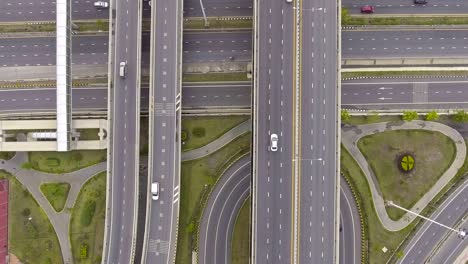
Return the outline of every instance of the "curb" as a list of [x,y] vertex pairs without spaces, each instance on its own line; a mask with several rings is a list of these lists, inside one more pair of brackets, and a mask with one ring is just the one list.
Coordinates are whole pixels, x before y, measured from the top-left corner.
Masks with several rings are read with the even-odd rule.
[[468,74],[466,75],[405,75],[385,76],[367,76],[347,77],[341,78],[342,81],[354,80],[367,79],[394,79],[413,78],[417,79],[432,78],[468,78]]

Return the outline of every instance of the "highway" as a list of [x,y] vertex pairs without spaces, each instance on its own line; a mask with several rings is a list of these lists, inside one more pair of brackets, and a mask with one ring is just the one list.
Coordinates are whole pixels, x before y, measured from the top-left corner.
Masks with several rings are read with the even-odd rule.
[[353,195],[345,180],[341,178],[340,185],[340,226],[339,230],[340,234],[339,252],[339,263],[344,264],[357,264],[361,263],[361,232],[360,219]]
[[[253,0],[203,0],[202,2],[207,17],[232,16],[236,16],[251,17],[253,12]],[[184,0],[184,17],[203,17],[203,15],[199,0]]]
[[[111,74],[113,74],[108,97],[110,98],[109,104],[111,116],[109,118],[112,129],[108,131],[110,140],[108,151],[109,163],[108,179],[111,186],[107,195],[108,211],[106,215],[106,245],[103,250],[103,263],[115,264],[120,263],[132,263],[134,259],[136,223],[138,212],[139,145],[140,99],[141,15],[140,1],[116,1],[115,12],[116,16],[112,19],[115,24],[115,33],[111,36],[114,46],[110,48],[113,61]],[[125,78],[119,77],[119,62],[126,62],[128,71]]]
[[[366,30],[362,31],[352,30],[342,32],[343,49],[343,59],[360,58],[407,58],[412,57],[416,58],[433,57],[466,57],[468,50],[468,30],[427,30],[413,31],[409,30],[403,31],[399,30],[379,31]],[[236,32],[184,33],[183,62],[188,63],[197,62],[252,61],[252,36],[250,31]],[[35,37],[33,38],[2,38],[0,45],[0,66],[55,65],[55,37]],[[106,64],[108,59],[107,50],[108,40],[107,36],[74,36],[72,46],[73,64]],[[149,34],[143,34],[142,59],[142,65],[149,65]]]
[[[12,0],[0,1],[0,22],[40,21],[55,21],[56,17],[56,6],[55,1],[35,0],[16,1]],[[72,20],[87,19],[108,19],[109,15],[109,9],[98,9],[93,6],[94,1],[86,0],[74,0],[72,7]]]
[[[444,237],[448,230],[430,222],[426,221],[419,229],[404,250],[405,254],[398,262],[404,264],[411,263],[424,263],[430,255],[432,251],[440,240]],[[461,218],[467,214],[466,205],[468,198],[468,181],[465,181],[462,185],[455,190],[438,208],[430,217],[432,219],[438,222],[451,227],[455,225]],[[446,261],[456,253],[450,255],[456,248],[448,248],[448,251],[444,250],[441,255],[447,257]],[[459,239],[459,243],[464,243],[466,246],[466,239],[463,241]],[[435,263],[442,263],[440,262],[432,262]]]
[[150,192],[147,197],[148,208],[146,216],[142,263],[170,264],[175,262],[177,242],[177,232],[179,215],[180,195],[180,146],[181,109],[182,29],[182,0],[152,0],[151,29],[149,111],[149,159],[148,186],[149,191],[152,183],[159,182],[159,200],[152,200]]
[[[428,258],[432,263],[449,264],[455,263],[455,262],[461,253],[468,248],[468,239],[461,239],[458,234],[451,232],[448,237],[438,249],[432,254],[430,258]],[[466,210],[465,212],[465,219],[460,226],[460,228],[465,228],[463,229],[468,230],[468,222],[466,219]]]
[[375,14],[444,14],[448,16],[452,14],[468,14],[468,2],[461,0],[429,0],[428,4],[422,5],[414,4],[413,0],[369,0],[365,1],[357,0],[342,0],[342,6],[348,9],[350,14],[359,14],[361,5],[371,5],[375,6]]
[[[431,104],[437,104],[441,107],[460,108],[464,106],[468,100],[468,80],[460,78],[454,79],[450,78],[444,79],[430,78],[432,79],[404,79],[400,80],[376,79],[350,80],[342,82],[342,105],[349,106],[362,106],[379,104],[383,107],[395,108],[405,104],[420,104],[424,105]],[[251,85],[247,83],[227,84],[183,84],[182,106],[184,109],[206,107],[214,107],[218,108],[235,107],[247,108],[251,106]],[[55,88],[20,88],[18,89],[0,89],[0,113],[15,113],[41,111],[55,111]],[[72,104],[75,111],[92,110],[105,110],[107,106],[107,87],[84,87],[73,89]],[[141,107],[147,109],[149,97],[148,87],[141,87]]]
[[251,176],[250,155],[247,155],[229,167],[220,179],[212,191],[206,205],[201,221],[199,235],[199,246],[198,263],[210,264],[225,263],[231,263],[231,248],[232,234],[238,213],[244,202],[250,194],[250,180]]
[[339,247],[337,243],[339,224],[339,145],[338,131],[340,127],[339,117],[340,103],[338,97],[340,89],[339,82],[338,36],[337,1],[315,0],[304,0],[298,9],[301,36],[299,46],[300,51],[299,80],[296,87],[299,99],[297,108],[299,120],[294,129],[298,130],[297,145],[298,149],[294,157],[298,168],[298,187],[299,193],[298,202],[298,263],[336,263]]
[[[292,263],[292,208],[292,147],[293,141],[292,128],[293,124],[292,109],[293,92],[291,88],[293,84],[293,45],[294,27],[292,6],[284,1],[265,1],[257,1],[256,30],[257,34],[255,42],[255,79],[253,119],[253,157],[252,214],[253,218],[252,227],[252,258],[251,263]],[[278,152],[269,151],[270,137],[273,133],[278,134]]]
[[428,29],[426,30],[351,30],[342,32],[342,52],[343,58],[388,58],[395,57],[399,58],[424,57],[466,57],[468,50],[468,30],[438,30]]

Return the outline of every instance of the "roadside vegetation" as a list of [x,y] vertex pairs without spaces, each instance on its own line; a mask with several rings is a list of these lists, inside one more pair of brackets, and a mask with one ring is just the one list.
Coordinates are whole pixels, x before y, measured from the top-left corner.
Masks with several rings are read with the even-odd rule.
[[55,232],[47,216],[27,189],[13,176],[4,171],[0,171],[0,179],[9,179],[9,203],[8,218],[9,240],[9,251],[17,257],[23,263],[54,264],[62,264],[62,259],[59,242]]
[[[56,23],[40,24],[14,23],[10,24],[2,24],[0,27],[0,33],[15,33],[36,32],[56,32]],[[92,31],[108,31],[109,25],[108,20],[102,20],[98,19],[98,20],[91,22],[74,22],[73,24],[77,26],[72,28],[73,31],[83,32]]]
[[210,155],[197,160],[182,162],[181,171],[180,213],[178,243],[177,250],[176,263],[181,264],[190,263],[192,251],[197,250],[198,232],[199,224],[205,204],[213,187],[221,174],[230,164],[250,151],[251,133],[246,133],[225,146],[221,149]]
[[0,160],[10,160],[15,154],[15,152],[0,152]]
[[250,229],[251,221],[250,212],[251,208],[250,203],[251,198],[246,199],[238,214],[234,228],[233,233],[231,245],[232,264],[244,264],[249,263],[250,257],[250,246],[251,242],[250,237]]
[[341,23],[343,26],[354,25],[358,26],[367,25],[468,25],[468,15],[460,17],[458,16],[445,16],[441,17],[429,16],[425,17],[417,16],[393,17],[395,16],[383,17],[378,17],[366,15],[350,15],[346,8],[342,8],[342,12]]
[[249,80],[251,79],[247,78],[247,73],[245,72],[234,72],[230,73],[187,73],[183,74],[183,82],[206,82],[225,81],[223,82],[230,81],[251,81]]
[[189,117],[184,117],[182,121],[182,132],[181,136],[182,144],[182,151],[187,151],[201,147],[220,137],[233,128],[250,118],[250,116],[242,115],[237,115],[233,116],[211,116]]
[[[36,80],[32,81],[0,81],[0,89],[18,89],[23,88],[27,89],[32,88],[51,88],[56,87],[56,82],[47,80]],[[107,77],[97,77],[93,78],[87,78],[73,79],[72,84],[74,88],[84,87],[88,87],[92,84],[101,84],[107,86],[108,81]]]
[[[99,129],[95,128],[97,129],[76,129],[78,130],[76,131],[80,133],[80,140],[99,140]],[[105,139],[105,136],[104,137]]]
[[359,77],[380,77],[385,78],[383,77],[398,76],[404,77],[425,76],[468,76],[468,71],[368,71],[364,72],[341,72],[341,78],[344,79]]
[[52,206],[56,212],[58,212],[62,211],[65,205],[68,195],[70,188],[70,184],[66,183],[45,183],[40,186],[41,191],[47,199]]
[[72,211],[70,223],[70,237],[74,262],[76,264],[100,264],[102,260],[102,256],[104,233],[105,212],[106,200],[106,172],[102,172],[88,180],[83,186],[78,196],[74,207]]
[[102,162],[106,160],[106,150],[79,150],[81,151],[59,152],[29,152],[29,162],[22,165],[23,168],[28,169],[32,169],[48,173],[57,173],[57,174],[70,172],[74,171]]

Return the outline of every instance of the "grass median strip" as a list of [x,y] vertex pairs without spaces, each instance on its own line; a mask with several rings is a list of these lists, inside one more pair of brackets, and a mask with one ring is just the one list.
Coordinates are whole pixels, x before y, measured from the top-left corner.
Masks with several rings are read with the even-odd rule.
[[204,116],[200,117],[187,117],[183,118],[182,123],[182,150],[186,151],[194,149],[201,147],[218,138],[233,128],[250,118],[250,116],[227,116],[217,117]]
[[468,76],[468,71],[374,71],[376,72],[368,71],[363,72],[341,72],[341,78],[344,79],[363,77],[377,77],[375,78],[382,77],[409,77],[407,78],[416,77],[421,77],[428,76],[426,77],[437,76],[445,76],[449,77],[458,76],[464,76],[464,77]]
[[220,17],[221,18],[209,18],[207,19],[209,26],[205,27],[205,21],[202,19],[196,18],[198,19],[184,19],[183,26],[184,30],[199,29],[251,29],[253,26],[253,22],[252,18],[243,17],[239,18],[235,17],[228,17],[224,18]]
[[179,230],[176,263],[181,264],[190,263],[193,250],[197,249],[198,233],[198,225],[203,212],[202,211],[212,189],[223,171],[231,162],[244,155],[250,151],[251,133],[246,133],[225,146],[221,149],[214,153],[201,159],[191,161],[183,162],[181,168],[181,178],[180,211]]
[[183,74],[183,82],[204,82],[225,81],[248,81],[251,79],[247,78],[247,72],[235,72],[231,73],[189,73]]
[[239,212],[236,221],[233,232],[231,247],[232,264],[242,264],[249,263],[250,257],[250,226],[251,222],[250,213],[251,208],[250,203],[250,196],[244,203]]
[[[56,26],[55,22],[45,22],[43,23],[34,24],[30,23],[18,23],[4,24],[0,25],[0,33],[16,33],[39,32],[56,32]],[[73,22],[74,27],[73,27],[72,31],[83,32],[91,31],[89,32],[102,31],[108,31],[109,27],[108,21],[101,20],[91,20],[88,22],[81,21],[79,22]]]
[[8,215],[9,243],[9,252],[19,258],[22,263],[60,264],[63,263],[58,239],[54,230],[47,216],[27,189],[12,175],[0,170],[0,179],[9,179],[9,204]]
[[102,172],[93,177],[86,182],[81,189],[72,212],[70,223],[70,239],[73,253],[74,263],[79,264],[88,264],[101,263],[103,246],[106,197],[106,172]]

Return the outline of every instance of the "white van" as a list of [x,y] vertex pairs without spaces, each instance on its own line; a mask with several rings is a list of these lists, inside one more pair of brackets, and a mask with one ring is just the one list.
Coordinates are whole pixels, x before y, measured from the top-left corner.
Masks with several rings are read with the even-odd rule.
[[157,182],[153,182],[151,186],[152,200],[158,200],[159,198],[159,183]]
[[120,62],[120,67],[119,74],[121,78],[125,78],[127,71],[127,69],[126,62]]

